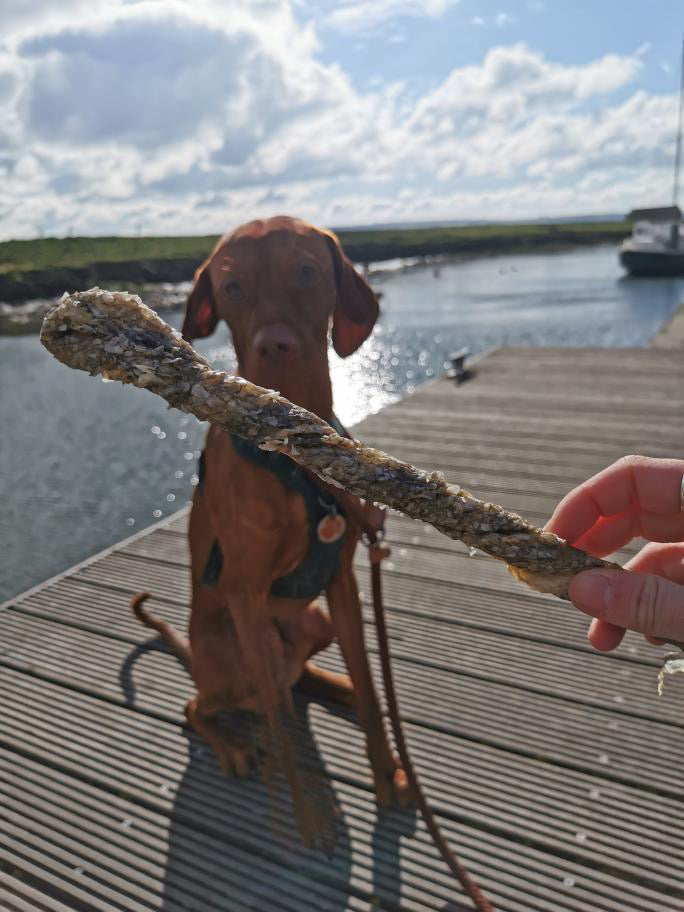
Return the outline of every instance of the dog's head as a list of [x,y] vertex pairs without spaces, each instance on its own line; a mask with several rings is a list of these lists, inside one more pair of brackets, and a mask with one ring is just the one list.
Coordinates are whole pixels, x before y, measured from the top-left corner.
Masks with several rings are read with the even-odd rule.
[[315,369],[321,362],[327,366],[327,336],[332,323],[332,344],[339,356],[346,357],[354,352],[370,334],[379,313],[377,296],[345,256],[335,235],[293,218],[282,216],[248,223],[222,238],[210,256],[197,272],[189,298],[182,332],[187,341],[211,335],[220,319],[224,319],[230,327],[241,373],[252,381],[286,391],[292,374]]

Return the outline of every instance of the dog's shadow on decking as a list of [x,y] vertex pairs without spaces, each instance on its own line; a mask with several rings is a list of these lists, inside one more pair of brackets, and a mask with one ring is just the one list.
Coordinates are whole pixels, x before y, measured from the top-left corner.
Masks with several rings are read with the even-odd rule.
[[[267,784],[258,776],[245,779],[224,779],[210,749],[187,729],[189,761],[176,792],[168,838],[163,910],[177,909],[179,903],[198,912],[238,908],[268,912],[277,909],[341,912],[349,908],[349,894],[354,895],[371,910],[399,909],[401,888],[400,839],[415,829],[415,812],[390,811],[369,813],[368,792],[356,786],[333,782],[328,775],[308,718],[308,701],[298,696],[291,728],[309,797],[314,794],[317,807],[337,808],[335,842],[333,851],[304,848],[297,830],[288,787],[281,777]],[[196,884],[196,892],[187,897],[189,879]],[[346,711],[328,707],[331,712],[347,715]]]
[[[223,912],[230,909],[270,912],[277,907],[311,911],[340,912],[349,908],[348,895],[354,896],[371,911],[400,909],[402,892],[401,841],[415,832],[416,811],[376,810],[368,790],[353,776],[348,782],[333,781],[327,773],[309,718],[309,704],[316,702],[299,695],[295,699],[295,715],[288,727],[295,745],[306,792],[327,821],[322,848],[305,848],[298,833],[288,788],[281,775],[268,784],[258,775],[241,779],[222,777],[212,750],[188,728],[183,729],[187,742],[188,763],[177,786],[170,820],[163,888],[163,910],[183,908],[197,912]],[[132,671],[138,659],[152,649],[165,652],[184,664],[157,639],[136,645],[122,663],[118,677],[126,704],[133,707],[136,697]],[[228,730],[240,727],[243,734],[257,738],[258,725],[245,713],[225,717]],[[353,712],[327,703],[326,711],[357,724]],[[460,912],[460,907],[448,906],[443,912]],[[334,831],[334,848],[330,846],[331,827]]]

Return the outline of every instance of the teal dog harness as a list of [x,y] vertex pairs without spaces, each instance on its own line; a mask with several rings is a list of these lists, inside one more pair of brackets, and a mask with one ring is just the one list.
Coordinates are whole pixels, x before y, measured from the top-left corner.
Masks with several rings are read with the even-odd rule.
[[[344,518],[345,513],[333,499],[319,487],[309,475],[288,457],[280,453],[261,450],[255,443],[235,435],[231,435],[232,444],[239,455],[259,468],[272,472],[285,487],[301,495],[305,503],[308,517],[309,535],[309,550],[303,562],[288,574],[275,580],[272,584],[270,592],[274,597],[296,599],[314,599],[328,586],[338,568],[343,541],[344,523],[339,521],[338,516]],[[223,566],[223,556],[219,541],[215,538],[202,577],[203,584],[216,588]],[[206,476],[205,453],[201,453],[198,472],[200,489],[203,489]],[[333,419],[332,425],[341,435],[350,436],[337,420]]]

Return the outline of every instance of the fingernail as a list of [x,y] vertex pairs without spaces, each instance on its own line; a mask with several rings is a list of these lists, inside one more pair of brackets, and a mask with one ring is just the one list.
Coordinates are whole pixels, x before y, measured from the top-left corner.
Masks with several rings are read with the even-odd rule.
[[601,616],[609,609],[613,601],[614,595],[611,579],[608,575],[598,571],[589,571],[578,574],[572,581],[569,588],[569,595],[577,607],[595,616]]

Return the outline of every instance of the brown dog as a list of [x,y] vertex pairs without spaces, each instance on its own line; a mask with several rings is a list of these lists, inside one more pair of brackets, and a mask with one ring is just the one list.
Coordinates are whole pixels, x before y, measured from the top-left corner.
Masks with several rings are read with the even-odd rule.
[[[224,709],[257,709],[276,727],[278,710],[291,701],[291,687],[296,684],[309,693],[357,707],[380,805],[405,804],[410,796],[406,777],[389,747],[366,653],[361,609],[352,564],[364,507],[348,494],[333,500],[325,489],[314,485],[294,463],[279,454],[265,454],[216,427],[209,428],[199,485],[195,492],[189,527],[193,593],[188,641],[167,624],[146,614],[139,596],[132,605],[139,620],[157,630],[189,662],[198,694],[185,708],[190,725],[215,749],[224,773],[246,774],[254,761],[249,746],[221,729],[215,716]],[[334,420],[327,351],[330,324],[334,348],[343,358],[354,352],[369,335],[378,316],[377,297],[343,254],[335,236],[287,216],[246,224],[221,240],[196,275],[182,331],[188,341],[211,334],[221,318],[230,325],[240,375],[257,384],[272,388],[333,424]],[[350,677],[320,670],[310,658],[329,644],[337,637]],[[331,615],[321,609],[315,599],[324,590]]]

